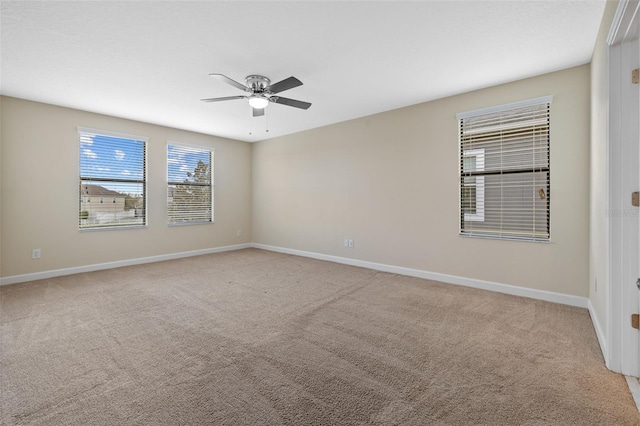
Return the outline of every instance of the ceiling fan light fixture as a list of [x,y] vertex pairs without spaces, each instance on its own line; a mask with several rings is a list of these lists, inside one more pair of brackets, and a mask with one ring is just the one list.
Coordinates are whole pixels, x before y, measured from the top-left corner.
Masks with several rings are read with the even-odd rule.
[[201,99],[204,102],[214,102],[241,99],[247,99],[252,109],[252,113],[253,117],[259,117],[264,116],[264,109],[271,103],[307,110],[312,105],[311,103],[283,97],[278,93],[303,85],[301,81],[292,76],[273,84],[272,85],[269,78],[259,75],[250,75],[246,77],[246,84],[242,84],[222,74],[212,73],[211,76],[248,94],[243,95]]
[[252,108],[260,109],[264,109],[269,103],[269,99],[265,97],[260,95],[253,95],[249,97],[249,103]]

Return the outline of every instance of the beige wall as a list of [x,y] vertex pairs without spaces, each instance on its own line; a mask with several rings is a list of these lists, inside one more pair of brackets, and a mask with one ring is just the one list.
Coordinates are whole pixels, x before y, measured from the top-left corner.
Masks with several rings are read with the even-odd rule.
[[[589,159],[590,67],[585,65],[549,74],[257,143],[253,145],[253,242],[262,244],[356,259],[585,297],[589,295]],[[535,243],[458,237],[458,143],[456,113],[544,96],[554,95],[551,110],[551,243]],[[342,241],[347,238],[354,240],[355,248],[345,248]]]
[[[7,97],[1,97],[2,232],[2,277],[251,242],[338,256],[579,296],[589,296],[589,97],[590,67],[583,66],[346,122],[250,145],[246,143]],[[458,237],[457,112],[522,100],[552,94],[551,121],[551,242],[547,244],[466,238]],[[77,228],[78,126],[149,137],[148,156],[148,229],[79,232]],[[215,225],[166,227],[166,140],[215,147]],[[31,249],[42,248],[42,259],[31,260]],[[343,248],[344,238],[354,239],[355,248]],[[43,202],[49,214],[42,216]],[[236,237],[236,229],[242,229],[242,237]]]
[[602,332],[606,333],[608,329],[607,304],[607,296],[610,284],[608,271],[609,241],[607,209],[608,211],[608,129],[607,125],[609,110],[608,69],[607,54],[608,48],[606,40],[619,2],[609,0],[606,5],[591,63],[591,154],[590,173],[591,179],[590,210],[591,215],[590,228],[590,277],[589,296],[593,310]]
[[[1,97],[1,192],[2,277],[68,268],[247,243],[251,241],[251,146],[247,143],[55,106],[7,97]],[[79,154],[77,126],[148,137],[147,161],[148,191],[148,228],[93,231],[78,231],[78,188]],[[166,226],[166,148],[167,140],[215,148],[215,223],[211,225]],[[31,251],[34,247],[42,249],[42,259],[31,260]],[[238,229],[242,231],[242,237],[235,237]]]

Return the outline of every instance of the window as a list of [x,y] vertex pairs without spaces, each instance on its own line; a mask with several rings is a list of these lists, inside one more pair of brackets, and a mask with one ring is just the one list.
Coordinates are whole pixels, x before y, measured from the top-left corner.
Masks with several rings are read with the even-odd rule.
[[186,224],[213,223],[213,151],[209,149],[173,144],[169,144],[167,150],[167,172],[168,180],[167,205],[168,221],[169,225]]
[[[146,138],[83,128],[79,128],[80,150],[79,207],[79,225],[80,229],[146,226]],[[113,203],[104,202],[105,198],[113,198]]]
[[550,218],[550,106],[551,96],[502,106],[458,114],[460,146],[459,156],[460,194],[460,235],[543,241],[549,240]]

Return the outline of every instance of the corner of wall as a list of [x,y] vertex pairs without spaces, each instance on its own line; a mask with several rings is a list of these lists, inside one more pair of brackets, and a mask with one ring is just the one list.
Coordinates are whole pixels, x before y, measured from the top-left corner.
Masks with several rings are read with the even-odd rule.
[[605,361],[608,365],[607,335],[610,320],[607,307],[610,288],[609,275],[609,248],[608,219],[605,213],[608,207],[608,157],[609,72],[607,39],[618,5],[619,1],[607,1],[594,48],[590,65],[590,104],[591,108],[590,143],[590,186],[589,195],[590,199],[589,278],[589,310]]
[[608,366],[608,358],[609,360],[608,352],[608,348],[605,330],[603,329],[601,320],[599,319],[597,311],[594,308],[590,298],[588,301],[588,309],[594,328],[600,347],[606,365]]

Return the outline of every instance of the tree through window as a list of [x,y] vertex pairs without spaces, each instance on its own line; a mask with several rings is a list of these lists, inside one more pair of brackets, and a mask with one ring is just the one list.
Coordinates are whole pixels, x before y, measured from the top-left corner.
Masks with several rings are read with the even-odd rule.
[[209,149],[175,144],[169,144],[167,150],[167,172],[168,180],[167,205],[168,221],[170,225],[180,224],[213,223],[213,151]]

